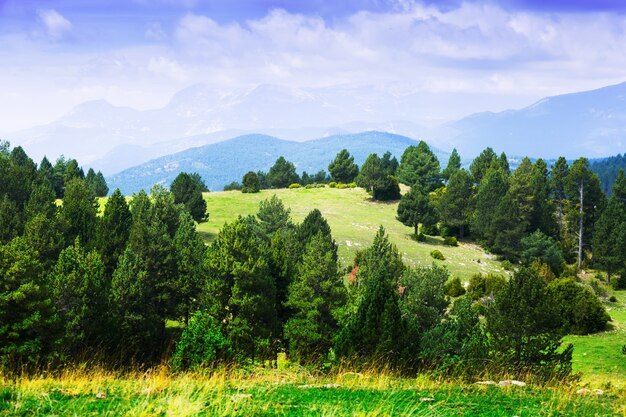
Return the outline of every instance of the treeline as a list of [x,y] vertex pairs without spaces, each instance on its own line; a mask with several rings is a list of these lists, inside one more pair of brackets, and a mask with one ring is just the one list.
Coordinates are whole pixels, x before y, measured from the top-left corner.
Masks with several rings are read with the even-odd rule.
[[615,156],[592,161],[591,165],[591,169],[597,174],[601,181],[603,190],[609,197],[611,194],[613,185],[618,176],[620,170],[626,169],[626,154],[619,154]]

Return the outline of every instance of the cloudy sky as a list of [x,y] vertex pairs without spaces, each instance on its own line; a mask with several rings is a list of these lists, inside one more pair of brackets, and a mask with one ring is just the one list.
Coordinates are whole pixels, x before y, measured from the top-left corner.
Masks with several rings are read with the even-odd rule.
[[336,85],[373,85],[399,95],[418,92],[445,97],[424,119],[445,120],[480,111],[522,107],[548,95],[585,90],[626,81],[626,3],[622,0],[511,0],[505,1],[315,0],[0,0],[0,134],[52,121],[83,101],[104,98],[112,103],[142,109],[162,107],[176,91],[195,83],[204,82],[222,92],[267,83],[299,87],[326,87]]

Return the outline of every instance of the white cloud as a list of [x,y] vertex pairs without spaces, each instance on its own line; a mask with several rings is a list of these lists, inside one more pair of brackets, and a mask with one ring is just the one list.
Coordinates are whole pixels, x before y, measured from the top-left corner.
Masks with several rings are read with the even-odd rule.
[[160,22],[149,22],[146,26],[145,30],[144,35],[147,39],[154,41],[161,41],[167,38],[166,34],[162,27]]
[[41,21],[45,27],[46,31],[51,38],[55,39],[59,39],[72,29],[72,25],[69,20],[68,20],[54,9],[39,9],[37,13]]
[[180,82],[184,82],[188,80],[188,76],[185,70],[179,63],[174,60],[161,56],[157,57],[154,57],[150,59],[147,67],[149,71],[155,74],[168,77],[176,81]]

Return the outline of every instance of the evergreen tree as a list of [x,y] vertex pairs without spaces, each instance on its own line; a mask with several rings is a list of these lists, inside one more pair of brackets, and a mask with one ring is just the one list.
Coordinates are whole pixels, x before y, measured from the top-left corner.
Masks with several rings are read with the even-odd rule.
[[302,258],[297,267],[296,279],[289,286],[286,306],[293,311],[293,315],[284,326],[284,334],[289,343],[291,355],[303,362],[318,361],[326,355],[332,346],[334,337],[338,330],[338,311],[344,304],[346,300],[346,292],[334,253],[334,246],[332,241],[322,234],[318,232],[307,245]]
[[62,222],[67,226],[66,237],[66,242],[73,242],[78,236],[83,245],[87,248],[91,248],[95,237],[98,207],[98,203],[95,199],[84,180],[76,178],[66,183],[66,188],[62,207],[59,212]]
[[440,164],[435,155],[424,141],[420,141],[419,146],[409,146],[403,153],[398,170],[398,180],[403,183],[410,186],[418,185],[426,191],[429,192],[441,186]]
[[106,203],[103,214],[98,224],[96,239],[96,245],[102,257],[107,276],[111,276],[118,262],[119,258],[124,251],[127,243],[132,225],[132,216],[128,204],[118,188],[109,198]]
[[62,154],[56,161],[54,166],[53,187],[55,191],[57,199],[62,199],[64,195],[65,187],[65,181],[64,181],[67,162]]
[[42,183],[47,183],[53,187],[54,181],[54,169],[52,165],[45,155],[38,166],[37,174],[39,178]]
[[490,169],[493,162],[497,160],[496,155],[492,148],[488,147],[476,158],[472,162],[469,169],[472,176],[473,182],[476,184],[480,184]]
[[63,351],[73,357],[100,349],[108,339],[107,335],[112,324],[107,322],[108,314],[107,298],[109,286],[105,277],[105,269],[99,254],[94,251],[86,253],[77,239],[73,246],[68,247],[61,252],[50,276],[53,300],[63,328],[63,337],[62,341]]
[[279,230],[285,228],[289,228],[293,226],[290,217],[290,209],[285,208],[281,200],[274,194],[271,198],[261,201],[259,205],[259,210],[256,216],[258,219],[259,232],[261,236],[269,242],[274,234]]
[[25,219],[31,219],[38,214],[42,214],[50,219],[55,216],[58,210],[55,201],[56,195],[50,183],[43,181],[39,184],[35,184],[33,190],[25,207],[24,212]]
[[396,176],[399,164],[396,158],[392,156],[391,152],[387,151],[381,159],[381,167],[384,172],[388,175],[392,176]]
[[551,169],[550,178],[550,187],[552,200],[555,201],[557,208],[557,221],[559,232],[559,237],[562,238],[564,229],[564,205],[567,198],[567,194],[566,190],[567,186],[567,179],[569,175],[569,167],[565,157],[559,157]]
[[268,184],[273,188],[286,188],[293,183],[298,183],[299,179],[296,173],[294,164],[288,161],[281,155],[270,169],[267,175]]
[[52,349],[55,338],[55,324],[53,311],[41,264],[37,258],[37,253],[27,245],[24,239],[18,238],[5,245],[0,244],[0,324],[0,368],[12,371],[23,371],[25,366],[38,365]]
[[494,237],[493,221],[496,213],[496,209],[499,205],[502,198],[507,194],[509,185],[507,177],[501,169],[491,169],[480,183],[476,196],[476,204],[474,216],[472,220],[472,231],[483,241],[489,246],[493,245]]
[[39,255],[39,259],[43,266],[44,271],[48,271],[56,262],[61,251],[66,247],[66,243],[60,222],[56,217],[47,217],[45,214],[39,213],[26,222],[25,226],[24,237],[31,247],[36,250]]
[[521,239],[521,261],[529,268],[534,261],[538,260],[542,263],[548,265],[554,274],[559,275],[562,269],[562,265],[565,261],[562,251],[556,241],[539,230]]
[[610,282],[611,274],[619,268],[626,266],[626,203],[620,200],[615,191],[612,196],[595,225],[593,240],[593,249],[594,257],[599,263],[605,267],[606,271],[607,282]]
[[393,366],[398,365],[405,350],[406,323],[401,314],[397,288],[399,279],[404,269],[401,259],[396,247],[390,243],[381,226],[372,244],[362,255],[359,267],[359,281],[364,289],[355,312],[349,319],[338,338],[337,346],[338,352],[344,356],[351,356],[363,361],[372,360],[383,360]]
[[507,175],[511,175],[511,170],[509,164],[508,159],[505,153],[503,151],[498,158],[497,160],[497,164]]
[[63,177],[63,181],[66,186],[71,180],[78,179],[84,180],[85,176],[83,171],[76,160],[77,159],[71,159],[64,165]]
[[188,323],[191,312],[195,310],[203,280],[205,276],[204,261],[206,254],[206,247],[203,240],[198,233],[193,219],[190,214],[186,212],[182,212],[179,226],[173,241],[173,246],[176,251],[177,265],[177,281],[175,284],[177,295],[176,309],[179,315],[183,317],[186,325]]
[[558,228],[554,214],[555,210],[554,205],[550,199],[550,181],[547,166],[544,160],[538,159],[534,165],[530,184],[534,197],[534,202],[530,222],[530,231],[539,230],[550,236],[557,236]]
[[344,183],[349,183],[353,181],[358,174],[358,166],[354,163],[354,159],[346,149],[342,149],[337,155],[333,161],[329,164],[328,168],[331,176],[334,181]]
[[174,203],[179,204],[183,204],[195,220],[199,222],[206,221],[209,215],[206,213],[207,205],[202,195],[202,185],[189,174],[182,171],[174,180],[171,185],[170,189],[174,197]]
[[401,198],[400,188],[398,182],[396,178],[390,175],[387,175],[373,182],[372,187],[372,199],[380,201],[388,201],[397,200]]
[[471,178],[465,170],[459,169],[451,175],[444,193],[439,202],[439,212],[444,223],[450,226],[458,227],[459,231],[459,236],[462,240],[464,237],[465,226],[469,221],[472,205],[472,195],[473,191]]
[[544,378],[568,375],[571,371],[571,358],[573,347],[570,345],[562,351],[561,342],[563,324],[556,304],[547,287],[545,281],[530,269],[521,269],[511,278],[502,291],[498,293],[487,311],[487,331],[490,336],[494,358],[516,375],[535,373]]
[[369,155],[363,165],[356,179],[357,185],[369,191],[371,191],[374,184],[387,176],[381,159],[375,153]]
[[309,243],[314,236],[320,233],[332,242],[334,258],[337,261],[337,252],[338,248],[337,245],[332,237],[331,229],[327,221],[318,209],[314,209],[309,212],[301,224],[297,226],[297,231],[296,235],[299,243],[301,244],[303,249],[305,245]]
[[461,159],[458,151],[454,148],[450,156],[448,163],[446,167],[442,172],[442,178],[449,182],[452,175],[456,172],[461,169]]
[[256,193],[260,191],[260,184],[258,176],[255,172],[249,170],[244,176],[242,180],[242,187],[241,189],[242,193]]
[[414,235],[417,236],[419,224],[427,228],[434,226],[438,220],[437,214],[435,208],[431,202],[428,195],[416,184],[409,192],[402,196],[397,211],[397,219],[406,226],[414,228]]
[[0,243],[7,243],[22,233],[23,227],[23,223],[22,214],[16,203],[5,194],[4,196],[0,197]]

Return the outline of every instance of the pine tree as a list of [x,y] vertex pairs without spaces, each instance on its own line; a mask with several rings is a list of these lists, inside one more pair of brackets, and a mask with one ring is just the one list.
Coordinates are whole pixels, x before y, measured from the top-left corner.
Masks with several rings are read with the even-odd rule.
[[293,227],[290,217],[290,209],[285,208],[283,203],[274,193],[271,198],[261,201],[259,205],[259,210],[257,214],[260,235],[269,242],[274,234],[280,229]]
[[476,203],[475,212],[472,221],[472,232],[489,246],[493,245],[494,238],[493,234],[493,222],[496,212],[495,208],[499,206],[501,199],[507,194],[509,186],[508,178],[501,169],[492,169],[487,172],[487,174],[480,183],[476,196]]
[[258,176],[255,172],[249,170],[244,176],[242,180],[242,187],[241,189],[242,193],[256,193],[260,191],[260,184]]
[[358,174],[358,166],[354,163],[354,159],[346,149],[342,149],[337,155],[333,161],[329,164],[328,168],[332,178],[335,182],[349,183],[353,181]]
[[429,197],[417,184],[400,199],[397,211],[397,220],[405,225],[414,229],[414,235],[417,236],[418,232],[418,228],[420,224],[427,228],[434,226],[438,220],[436,209],[430,201]]
[[288,161],[281,155],[270,169],[267,175],[267,177],[269,184],[272,188],[287,188],[290,184],[299,182],[298,176],[296,173],[294,164]]
[[402,317],[399,305],[398,282],[404,270],[400,255],[395,246],[390,243],[381,226],[371,246],[363,253],[359,267],[359,281],[364,288],[362,298],[358,301],[358,306],[355,313],[351,316],[338,337],[337,348],[338,352],[344,356],[353,357],[363,361],[372,360],[385,360],[390,366],[395,366],[400,362],[406,346],[405,336],[406,332],[406,323]]
[[454,173],[461,169],[461,159],[458,151],[454,148],[450,156],[448,163],[446,167],[442,172],[442,178],[448,181]]
[[595,259],[606,268],[606,272],[607,282],[610,282],[611,274],[619,268],[626,266],[626,203],[614,192],[612,197],[609,201],[595,225],[593,237],[593,251]]
[[564,205],[567,198],[567,194],[566,190],[567,186],[567,179],[569,175],[569,167],[565,157],[559,157],[551,169],[550,178],[551,199],[556,202],[557,210],[557,221],[559,232],[559,237],[562,238],[564,229]]
[[0,243],[6,244],[14,238],[21,234],[24,226],[21,212],[16,203],[6,195],[0,197]]
[[127,243],[132,225],[132,216],[128,204],[118,188],[107,200],[102,217],[98,223],[98,227],[96,239],[96,245],[102,257],[105,267],[106,274],[110,277],[118,263],[118,259],[124,251]]
[[322,215],[319,209],[314,209],[309,212],[301,224],[298,225],[296,234],[298,242],[301,244],[303,249],[305,245],[309,243],[314,236],[320,233],[332,242],[333,248],[334,259],[337,260],[337,252],[338,248],[336,243],[332,237],[331,229],[326,219]]
[[404,184],[411,186],[418,185],[426,191],[429,192],[441,186],[441,181],[440,164],[435,155],[423,140],[416,146],[409,146],[403,153],[398,170],[398,180]]
[[497,157],[495,153],[492,148],[488,147],[477,157],[473,160],[470,166],[470,172],[472,176],[473,182],[476,184],[480,184],[485,176],[486,176],[491,167],[493,162],[497,160]]
[[313,237],[307,245],[301,261],[298,263],[296,278],[289,286],[286,306],[293,311],[293,315],[286,323],[284,329],[285,337],[289,342],[289,346],[292,356],[304,362],[317,361],[325,356],[332,346],[333,339],[339,327],[337,317],[338,311],[344,304],[346,300],[346,292],[333,251],[333,242],[320,233]]
[[471,178],[465,170],[459,169],[450,176],[447,186],[443,195],[439,202],[439,212],[444,223],[450,226],[459,227],[459,236],[462,240],[464,237],[465,226],[469,221],[472,205],[472,197],[473,191]]
[[174,204],[183,204],[195,220],[199,222],[206,221],[208,218],[208,214],[206,213],[207,205],[202,195],[202,186],[198,181],[193,179],[191,175],[182,171],[174,180],[171,185],[170,189],[174,197]]
[[43,266],[44,271],[48,271],[56,262],[60,253],[66,246],[66,242],[62,230],[62,226],[57,217],[48,217],[40,212],[25,223],[24,237],[31,247],[36,250],[39,255],[39,259]]
[[91,248],[93,244],[95,236],[97,219],[98,203],[95,199],[84,180],[75,178],[71,180],[67,183],[62,207],[61,208],[59,214],[62,221],[67,226],[66,237],[66,242],[73,242],[78,236],[83,245],[87,248]]

